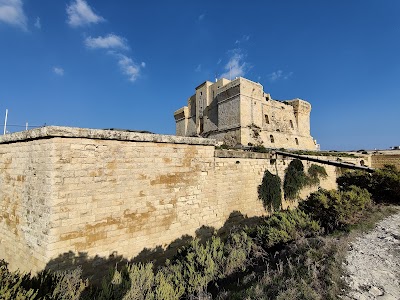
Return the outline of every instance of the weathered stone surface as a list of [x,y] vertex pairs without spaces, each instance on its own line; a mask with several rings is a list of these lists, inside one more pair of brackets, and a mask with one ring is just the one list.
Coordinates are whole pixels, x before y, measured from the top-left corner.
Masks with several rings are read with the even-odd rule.
[[176,134],[182,136],[193,136],[197,135],[214,138],[227,144],[233,146],[237,144],[241,144],[246,146],[250,143],[256,145],[263,145],[270,148],[303,149],[315,150],[319,147],[310,135],[310,119],[311,105],[306,101],[297,98],[292,100],[281,101],[273,100],[269,94],[265,93],[261,84],[240,77],[231,81],[223,78],[214,83],[207,81],[196,87],[196,93],[188,99],[188,105],[174,112],[176,123]]
[[118,130],[90,129],[86,128],[79,128],[55,126],[47,126],[39,128],[0,136],[0,143],[7,143],[27,140],[57,137],[72,138],[84,138],[108,140],[132,141],[164,143],[181,144],[206,145],[216,145],[216,141],[212,139],[199,138],[193,137],[183,137],[171,135],[165,135],[146,133]]
[[[229,219],[259,216],[266,213],[258,196],[257,189],[266,170],[279,175],[283,181],[286,168],[291,159],[277,155],[271,158],[270,154],[220,150],[216,151],[212,139],[176,138],[168,136],[99,130],[61,127],[47,127],[26,132],[3,136],[0,141],[0,256],[9,262],[12,269],[40,271],[45,267],[66,268],[69,262],[84,264],[99,264],[111,255],[129,259],[139,254],[145,247],[163,249],[170,243],[186,235],[195,236],[202,225],[218,229]],[[327,166],[328,179],[321,181],[321,187],[329,189],[336,187],[336,167]],[[302,191],[303,197],[319,187],[315,186]],[[284,208],[296,204],[283,202]],[[312,164],[304,161],[305,170]]]

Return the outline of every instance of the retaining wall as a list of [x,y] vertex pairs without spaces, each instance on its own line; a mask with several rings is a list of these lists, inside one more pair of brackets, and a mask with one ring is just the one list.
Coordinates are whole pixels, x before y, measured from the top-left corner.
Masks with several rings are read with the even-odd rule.
[[[258,197],[257,188],[261,182],[265,169],[279,175],[283,182],[284,172],[291,159],[275,155],[239,151],[215,150],[215,140],[128,132],[58,127],[46,127],[0,137],[0,257],[11,263],[9,268],[36,272],[46,268],[62,269],[74,264],[82,264],[90,260],[92,269],[96,269],[103,262],[111,257],[128,260],[138,255],[145,248],[163,249],[170,243],[187,235],[196,236],[200,227],[207,226],[217,229],[224,225],[234,211],[246,217],[260,216],[266,213]],[[321,186],[328,189],[336,187],[336,167],[325,166],[329,177],[321,182]],[[302,192],[303,197],[319,187],[311,187]],[[358,163],[357,159],[346,158],[342,160]],[[296,203],[282,203],[285,208]],[[311,163],[303,161],[306,169]]]

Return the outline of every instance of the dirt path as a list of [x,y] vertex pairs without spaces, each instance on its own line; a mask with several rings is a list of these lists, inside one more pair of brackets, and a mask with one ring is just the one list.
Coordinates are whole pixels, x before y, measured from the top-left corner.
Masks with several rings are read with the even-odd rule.
[[400,300],[400,212],[389,217],[378,223],[374,230],[369,233],[358,238],[351,244],[350,249],[346,257],[346,268],[348,272],[346,279],[350,286],[351,290],[344,299],[371,299]]

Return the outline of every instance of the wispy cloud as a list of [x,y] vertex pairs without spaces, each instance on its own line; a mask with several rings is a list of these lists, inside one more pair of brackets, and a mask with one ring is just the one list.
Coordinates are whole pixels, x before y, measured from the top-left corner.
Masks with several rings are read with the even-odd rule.
[[139,64],[134,62],[132,58],[122,53],[125,50],[129,50],[128,42],[125,38],[118,36],[114,34],[109,34],[103,37],[100,36],[96,38],[89,37],[85,39],[84,43],[87,48],[92,49],[106,49],[108,54],[112,55],[117,58],[118,65],[122,72],[124,74],[128,76],[129,81],[133,82],[137,80],[140,75],[142,69],[146,67],[146,63],[142,62]]
[[236,49],[232,51],[231,50],[232,54],[228,62],[224,67],[225,73],[221,74],[220,78],[221,77],[231,79],[237,77],[243,77],[249,68],[249,64],[245,62],[244,61],[245,56],[244,55],[241,51],[240,49]]
[[201,21],[205,18],[205,14],[204,13],[198,16],[198,20]]
[[195,68],[195,72],[201,72],[202,68],[202,65],[200,64]]
[[114,34],[109,34],[106,36],[102,37],[100,36],[96,38],[90,37],[89,37],[85,39],[85,43],[86,47],[93,49],[100,49],[98,48],[107,49],[129,49],[128,44],[127,46],[127,41],[125,38],[118,36]]
[[68,18],[67,23],[73,27],[77,27],[87,25],[94,23],[94,24],[105,21],[105,19],[95,13],[85,0],[74,0],[71,4],[67,6],[67,12]]
[[35,21],[34,25],[37,29],[41,29],[41,22],[40,17],[37,17]]
[[23,10],[23,5],[22,0],[0,0],[0,21],[20,28],[21,29],[25,31],[27,30],[27,18]]
[[137,80],[140,75],[141,71],[141,69],[145,67],[146,65],[143,61],[140,65],[135,63],[131,58],[123,54],[119,53],[114,53],[110,52],[110,53],[115,55],[116,56],[118,60],[118,64],[120,68],[123,73],[124,74],[128,76],[129,81],[134,82]]
[[60,67],[53,67],[53,71],[56,75],[61,76],[65,75],[64,74],[64,69]]
[[236,40],[235,43],[236,44],[241,44],[241,43],[249,41],[250,37],[249,35],[243,35],[241,38]]
[[269,75],[269,79],[272,81],[280,80],[281,79],[285,80],[289,78],[293,75],[293,72],[285,73],[281,70],[276,70],[278,71],[273,72],[270,74]]

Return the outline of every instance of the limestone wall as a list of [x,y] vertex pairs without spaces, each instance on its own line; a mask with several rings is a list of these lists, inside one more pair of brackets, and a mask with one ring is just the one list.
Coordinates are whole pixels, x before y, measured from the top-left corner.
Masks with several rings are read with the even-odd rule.
[[[12,269],[18,268],[24,271],[38,271],[46,267],[62,268],[67,266],[61,258],[64,254],[106,258],[111,255],[129,259],[139,254],[144,248],[165,247],[171,242],[185,235],[194,235],[201,226],[220,228],[234,211],[248,217],[257,216],[265,213],[256,191],[266,169],[283,178],[284,172],[291,159],[269,154],[214,150],[214,140],[194,138],[183,138],[139,133],[57,127],[48,127],[0,137],[0,208],[0,257],[8,261]],[[329,177],[320,184],[325,188],[335,188],[336,171],[335,167],[325,166]],[[303,191],[303,197],[316,187]],[[285,207],[293,203],[283,203]]]
[[54,172],[52,158],[54,147],[52,140],[45,139],[0,145],[0,258],[5,258],[14,269],[28,270],[26,268],[39,269],[43,267],[43,262],[47,259],[46,249],[49,242],[51,221],[51,201],[56,195],[53,189],[54,179]]

